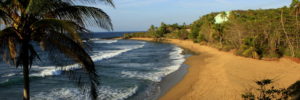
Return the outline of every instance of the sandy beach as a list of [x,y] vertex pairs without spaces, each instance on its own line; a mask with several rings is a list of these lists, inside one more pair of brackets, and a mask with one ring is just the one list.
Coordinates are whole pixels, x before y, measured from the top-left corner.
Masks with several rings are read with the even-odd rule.
[[[286,88],[300,79],[300,64],[294,62],[286,58],[282,58],[277,61],[269,61],[259,60],[237,56],[232,53],[220,51],[216,49],[206,46],[200,45],[188,40],[169,39],[165,42],[171,43],[198,53],[200,54],[189,57],[186,61],[185,64],[189,65],[188,71],[184,78],[172,88],[166,94],[159,99],[162,100],[238,100],[242,99],[240,95],[248,89],[256,88],[255,81],[265,79],[272,79],[276,82],[273,84],[277,87],[281,87]],[[153,39],[147,38],[132,38],[136,40],[141,40],[150,41]]]

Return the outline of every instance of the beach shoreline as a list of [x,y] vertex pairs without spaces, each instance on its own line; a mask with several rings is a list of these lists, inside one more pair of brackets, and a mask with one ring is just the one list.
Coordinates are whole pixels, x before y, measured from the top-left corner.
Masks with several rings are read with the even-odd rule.
[[[194,52],[199,53],[199,55],[194,55],[186,59],[185,64],[189,65],[188,71],[184,78],[169,90],[164,96],[160,97],[160,100],[219,100],[223,99],[228,100],[238,100],[242,99],[241,94],[247,89],[255,87],[255,80],[270,79],[276,80],[274,84],[278,87],[287,88],[298,80],[300,80],[300,75],[298,74],[300,71],[300,64],[296,63],[291,60],[286,58],[282,58],[277,61],[267,61],[248,58],[237,56],[232,53],[220,51],[214,48],[206,46],[200,45],[189,40],[167,39],[166,43],[174,44],[180,47],[188,49]],[[152,38],[131,38],[135,40],[152,41]]]
[[159,84],[160,89],[159,94],[157,94],[154,100],[157,100],[163,96],[167,93],[178,83],[182,80],[187,73],[187,71],[189,67],[188,65],[184,64],[179,68],[179,69],[172,73],[164,77],[160,83]]
[[[183,79],[186,74],[189,67],[187,64],[182,64],[179,69],[174,72],[169,74],[164,77],[163,77],[161,82],[159,82],[158,86],[159,88],[157,89],[159,89],[155,95],[151,95],[154,96],[149,98],[151,100],[157,100],[161,97],[163,96],[178,83]],[[191,56],[197,54],[193,52],[188,49],[180,47],[181,48],[183,49],[182,55],[183,54],[185,59],[186,59]],[[166,43],[165,44],[175,45],[176,44]],[[140,41],[146,41],[144,40],[137,40]],[[122,39],[120,38],[114,38],[117,39]],[[152,41],[147,41],[150,42],[154,42]]]

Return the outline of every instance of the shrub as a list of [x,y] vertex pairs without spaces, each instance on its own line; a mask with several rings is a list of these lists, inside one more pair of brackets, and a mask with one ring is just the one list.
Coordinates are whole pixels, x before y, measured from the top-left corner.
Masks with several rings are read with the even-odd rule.
[[244,100],[286,100],[290,98],[288,89],[282,88],[276,88],[275,86],[271,85],[274,81],[270,79],[263,79],[265,80],[257,81],[256,80],[256,84],[259,88],[256,89],[256,91],[251,91],[245,92],[245,93],[241,95]]
[[199,34],[197,38],[197,42],[206,42],[204,34]]

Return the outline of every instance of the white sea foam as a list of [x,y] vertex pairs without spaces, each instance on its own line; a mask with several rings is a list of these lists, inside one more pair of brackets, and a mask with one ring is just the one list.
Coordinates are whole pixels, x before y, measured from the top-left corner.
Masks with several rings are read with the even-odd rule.
[[41,67],[33,66],[40,69],[42,69],[42,71],[38,73],[34,73],[29,76],[43,77],[50,76],[55,76],[60,75],[64,72],[62,71],[67,71],[76,69],[80,69],[81,67],[80,68],[79,64],[74,64],[70,65],[62,67],[49,66],[47,67]]
[[1,84],[9,82],[9,79],[4,79],[6,80],[0,81],[0,85]]
[[170,59],[172,59],[172,65],[164,68],[165,69],[161,69],[168,75],[174,72],[179,69],[182,64],[183,64],[185,60],[184,55],[182,55],[183,49],[178,47],[176,47],[172,50],[175,50],[168,55],[170,55]]
[[89,40],[95,41],[96,40],[104,40],[100,38],[90,38]]
[[93,40],[95,44],[96,43],[102,43],[109,44],[118,42],[118,40],[105,40],[101,39],[99,40]]
[[[78,88],[61,88],[59,89],[54,89],[49,92],[42,92],[37,94],[32,97],[32,100],[89,100],[89,92],[84,92],[86,93],[81,92]],[[98,92],[99,96],[98,97],[99,100],[123,100],[135,94],[138,88],[138,86],[136,86],[129,88],[124,88],[114,89],[110,87],[106,86],[107,87],[101,87]]]
[[[43,77],[48,76],[54,76],[61,75],[63,71],[67,71],[76,69],[80,69],[81,67],[80,68],[79,64],[73,64],[71,65],[65,66],[61,68],[57,68],[54,66],[42,67],[34,66],[32,66],[37,68],[44,69],[41,72],[32,74],[30,75],[33,76]],[[137,49],[144,47],[144,44],[140,44],[142,45],[138,45],[121,49],[122,50],[114,50],[107,52],[99,52],[95,53],[91,56],[93,61],[95,62],[96,61],[100,61],[104,59],[109,59],[113,57],[117,56],[121,54],[132,50]]]
[[93,55],[92,57],[93,61],[100,61],[104,59],[108,59],[119,55],[126,52],[137,49],[144,47],[144,44],[140,45],[133,46],[129,48],[128,47],[126,48],[120,49],[122,50],[115,50],[108,52],[99,52]]
[[10,73],[6,74],[1,76],[2,77],[10,77],[16,75],[16,73]]
[[135,94],[138,89],[138,86],[136,86],[129,88],[117,89],[113,89],[109,87],[103,87],[99,90],[100,92],[98,98],[101,100],[123,100]]
[[134,71],[123,71],[121,72],[122,76],[122,77],[126,77],[140,79],[150,80],[156,82],[160,82],[161,80],[161,74],[164,74],[159,72],[155,72],[151,73],[151,72],[146,73]]
[[122,71],[121,73],[123,78],[124,77],[135,78],[140,79],[151,80],[149,81],[159,82],[163,79],[162,78],[178,70],[185,60],[184,55],[181,54],[183,50],[184,49],[182,49],[178,47],[174,47],[173,51],[169,53],[170,57],[171,60],[172,58],[171,66],[163,67],[159,69],[156,69],[159,71],[150,72],[146,72],[130,71]]
[[42,92],[31,97],[32,99],[33,100],[87,100],[89,99],[87,94],[84,94],[79,91],[79,89],[75,88],[62,88],[60,89],[54,89],[50,91],[46,92]]
[[[118,40],[117,39],[113,40],[104,39],[96,38],[92,38],[88,40],[95,42],[93,43],[96,43],[109,44],[118,42]],[[85,40],[83,40],[83,42],[88,42]]]

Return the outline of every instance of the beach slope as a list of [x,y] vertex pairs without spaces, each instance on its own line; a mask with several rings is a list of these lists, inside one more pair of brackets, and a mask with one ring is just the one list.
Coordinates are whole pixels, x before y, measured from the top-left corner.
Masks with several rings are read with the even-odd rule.
[[[272,79],[276,82],[273,84],[278,87],[282,87],[286,88],[300,79],[300,65],[286,58],[279,59],[278,61],[269,61],[259,60],[237,56],[232,53],[228,52],[223,52],[213,48],[207,46],[203,46],[192,42],[193,41],[185,40],[169,39],[165,42],[171,43],[198,53],[200,55],[195,55],[188,58],[185,63],[190,66],[188,70],[188,73],[184,76],[183,80],[178,83],[172,88],[163,96],[159,100],[238,100],[242,99],[240,95],[248,89],[255,88],[255,81],[265,79]],[[136,40],[141,40],[150,41],[153,39],[147,38],[132,38]]]

